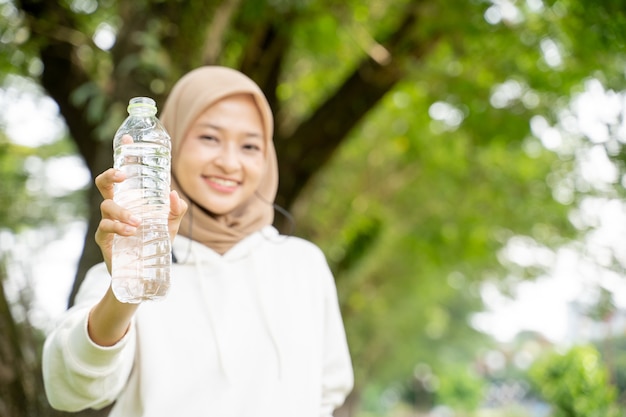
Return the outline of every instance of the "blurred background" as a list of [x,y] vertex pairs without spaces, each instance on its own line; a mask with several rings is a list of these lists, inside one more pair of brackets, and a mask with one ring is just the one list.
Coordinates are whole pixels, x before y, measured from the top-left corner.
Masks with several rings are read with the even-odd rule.
[[[369,1],[291,0],[146,0],[127,2],[112,0],[0,0],[0,357],[0,416],[61,416],[47,406],[40,377],[40,352],[44,334],[70,303],[87,269],[101,260],[92,236],[99,218],[99,196],[93,188],[93,177],[112,165],[112,135],[123,119],[129,97],[153,96],[161,107],[172,84],[185,72],[200,65],[217,64],[240,68],[263,88],[274,110],[277,127],[275,137],[281,172],[278,202],[297,219],[294,233],[321,245],[334,272],[356,374],[355,390],[337,416],[372,417],[476,417],[619,416],[626,403],[626,242],[626,205],[623,198],[626,179],[626,3],[622,0],[373,0]],[[275,225],[287,231],[289,224],[279,214]],[[106,415],[106,410],[78,415]]]

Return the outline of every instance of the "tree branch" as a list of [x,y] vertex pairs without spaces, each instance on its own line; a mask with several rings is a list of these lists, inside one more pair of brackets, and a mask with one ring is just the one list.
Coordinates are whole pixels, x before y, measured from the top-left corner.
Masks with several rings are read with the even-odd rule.
[[377,50],[370,51],[368,55],[345,81],[309,118],[305,120],[291,133],[286,136],[277,135],[277,150],[281,175],[278,197],[279,204],[288,207],[295,201],[299,193],[319,167],[328,161],[344,138],[396,83],[405,77],[408,70],[406,60],[420,60],[437,44],[437,37],[429,37],[424,41],[416,34],[420,9],[417,5],[411,3],[397,29],[384,41],[376,45]]
[[291,41],[287,35],[289,28],[285,22],[294,20],[284,17],[275,20],[281,21],[280,26],[275,21],[260,24],[258,29],[252,36],[246,47],[240,66],[240,70],[252,78],[263,90],[275,115],[279,112],[279,103],[276,95],[276,91],[285,57]]
[[[90,137],[95,127],[87,121],[85,105],[76,107],[71,101],[69,92],[73,91],[90,80],[81,66],[76,63],[80,62],[75,55],[76,43],[86,40],[74,26],[72,20],[65,9],[54,2],[41,2],[34,0],[21,0],[22,9],[27,13],[27,21],[34,38],[43,45],[40,56],[45,68],[41,80],[41,84],[50,96],[57,102],[61,114],[65,120],[71,136],[75,138]],[[93,147],[84,142],[76,141],[78,150],[89,166],[94,162],[96,156]],[[50,28],[60,27],[65,29],[60,32],[56,32]],[[55,32],[55,36],[49,36],[49,32]]]
[[211,23],[208,28],[204,44],[204,48],[202,56],[202,62],[206,65],[213,65],[217,63],[224,46],[226,33],[230,26],[234,15],[241,3],[241,0],[224,0],[217,8]]

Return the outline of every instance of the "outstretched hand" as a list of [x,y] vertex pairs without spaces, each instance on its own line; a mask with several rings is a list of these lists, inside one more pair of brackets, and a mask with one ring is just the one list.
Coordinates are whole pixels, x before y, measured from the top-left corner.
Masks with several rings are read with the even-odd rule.
[[[104,200],[101,204],[101,220],[95,234],[95,239],[102,252],[107,269],[111,274],[111,265],[113,238],[115,234],[122,236],[131,236],[135,234],[139,225],[141,224],[141,220],[135,216],[128,210],[124,209],[113,201],[115,183],[121,183],[125,178],[124,172],[111,168],[96,177],[95,183]],[[176,191],[171,191],[169,196],[170,200],[170,210],[168,220],[168,229],[172,241],[178,232],[180,223],[187,209],[187,205],[185,201],[181,199]]]

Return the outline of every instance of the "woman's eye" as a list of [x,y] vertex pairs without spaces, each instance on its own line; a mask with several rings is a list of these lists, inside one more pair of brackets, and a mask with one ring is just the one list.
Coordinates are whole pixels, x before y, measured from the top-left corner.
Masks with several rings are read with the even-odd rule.
[[244,147],[245,150],[256,151],[260,151],[260,147],[258,145],[252,144],[248,144],[244,145]]
[[205,140],[214,141],[212,140],[217,140],[214,136],[208,135],[202,135],[201,134],[200,139]]

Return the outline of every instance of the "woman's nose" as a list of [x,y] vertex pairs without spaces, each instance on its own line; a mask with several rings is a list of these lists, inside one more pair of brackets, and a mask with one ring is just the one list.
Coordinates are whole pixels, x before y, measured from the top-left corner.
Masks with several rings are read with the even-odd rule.
[[220,153],[216,159],[216,164],[226,170],[232,170],[238,168],[239,162],[237,151],[233,146],[228,145],[223,147],[220,151]]

